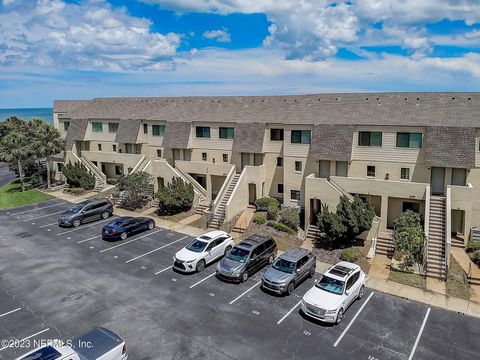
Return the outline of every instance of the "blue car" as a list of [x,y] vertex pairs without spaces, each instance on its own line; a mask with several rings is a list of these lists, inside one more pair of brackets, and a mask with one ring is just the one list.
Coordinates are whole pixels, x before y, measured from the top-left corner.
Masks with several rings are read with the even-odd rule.
[[114,220],[103,227],[102,236],[104,240],[119,240],[117,239],[125,240],[129,236],[134,234],[140,232],[153,229],[155,226],[155,222],[153,219],[145,217],[119,217]]

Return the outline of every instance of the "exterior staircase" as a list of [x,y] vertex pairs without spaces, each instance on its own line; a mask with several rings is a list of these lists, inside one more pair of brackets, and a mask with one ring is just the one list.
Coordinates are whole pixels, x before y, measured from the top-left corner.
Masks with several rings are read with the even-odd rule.
[[207,220],[208,228],[211,229],[217,229],[223,224],[225,217],[225,208],[228,201],[238,181],[240,174],[234,174],[231,179],[227,187],[225,192],[218,196],[221,196],[217,205],[210,214]]
[[308,227],[306,235],[306,239],[310,239],[310,240],[314,241],[319,237],[320,233],[320,232],[319,228],[315,225],[310,224]]
[[82,154],[80,160],[84,166],[86,166],[89,171],[95,176],[95,182],[94,191],[99,192],[100,192],[105,188],[106,184],[106,175],[91,162],[86,156]]
[[208,206],[207,205],[199,204],[195,209],[195,214],[199,215],[203,215],[208,208]]
[[384,231],[380,231],[378,234],[376,241],[375,252],[376,255],[383,255],[389,257],[387,258],[391,258],[393,257],[394,249],[393,236],[393,232]]
[[428,276],[445,280],[447,275],[446,273],[445,242],[446,229],[445,226],[446,204],[446,198],[443,196],[436,196],[432,195],[430,199],[429,227],[429,231],[427,245],[427,276]]

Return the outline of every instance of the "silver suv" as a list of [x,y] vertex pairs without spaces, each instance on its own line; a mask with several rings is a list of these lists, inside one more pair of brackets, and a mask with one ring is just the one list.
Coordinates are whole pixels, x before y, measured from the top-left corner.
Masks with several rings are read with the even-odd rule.
[[264,274],[262,280],[262,288],[281,294],[285,294],[289,295],[293,293],[295,287],[308,277],[313,277],[315,273],[316,262],[316,258],[310,251],[300,248],[293,248],[282,254],[267,270]]

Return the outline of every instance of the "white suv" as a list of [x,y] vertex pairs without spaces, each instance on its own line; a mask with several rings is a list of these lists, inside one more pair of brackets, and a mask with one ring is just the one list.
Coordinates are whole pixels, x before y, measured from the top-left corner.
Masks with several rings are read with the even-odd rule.
[[224,256],[231,250],[234,245],[232,237],[223,231],[214,231],[203,235],[193,240],[181,250],[177,252],[173,258],[173,268],[182,272],[199,272],[203,271],[206,265]]
[[339,324],[342,321],[344,313],[347,309],[356,299],[360,299],[364,296],[365,284],[365,274],[358,265],[347,262],[339,262],[328,270],[316,284],[304,295],[301,307],[304,314],[313,318],[326,322]]

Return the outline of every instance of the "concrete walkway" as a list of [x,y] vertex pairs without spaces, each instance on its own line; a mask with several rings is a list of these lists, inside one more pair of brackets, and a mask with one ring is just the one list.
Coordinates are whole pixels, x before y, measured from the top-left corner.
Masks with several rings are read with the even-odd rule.
[[372,276],[376,278],[386,280],[389,278],[390,270],[391,259],[386,256],[387,255],[380,254],[376,254],[373,259],[371,265],[369,273]]
[[231,233],[232,237],[236,239],[237,238],[247,229],[254,215],[255,211],[255,207],[248,206],[243,212],[240,216],[235,224]]
[[[463,248],[451,247],[451,254],[460,265],[467,274],[471,268],[471,278],[480,280],[480,270],[478,266],[472,262],[470,258],[467,254]],[[480,303],[480,285],[470,285],[470,300],[475,301]]]

